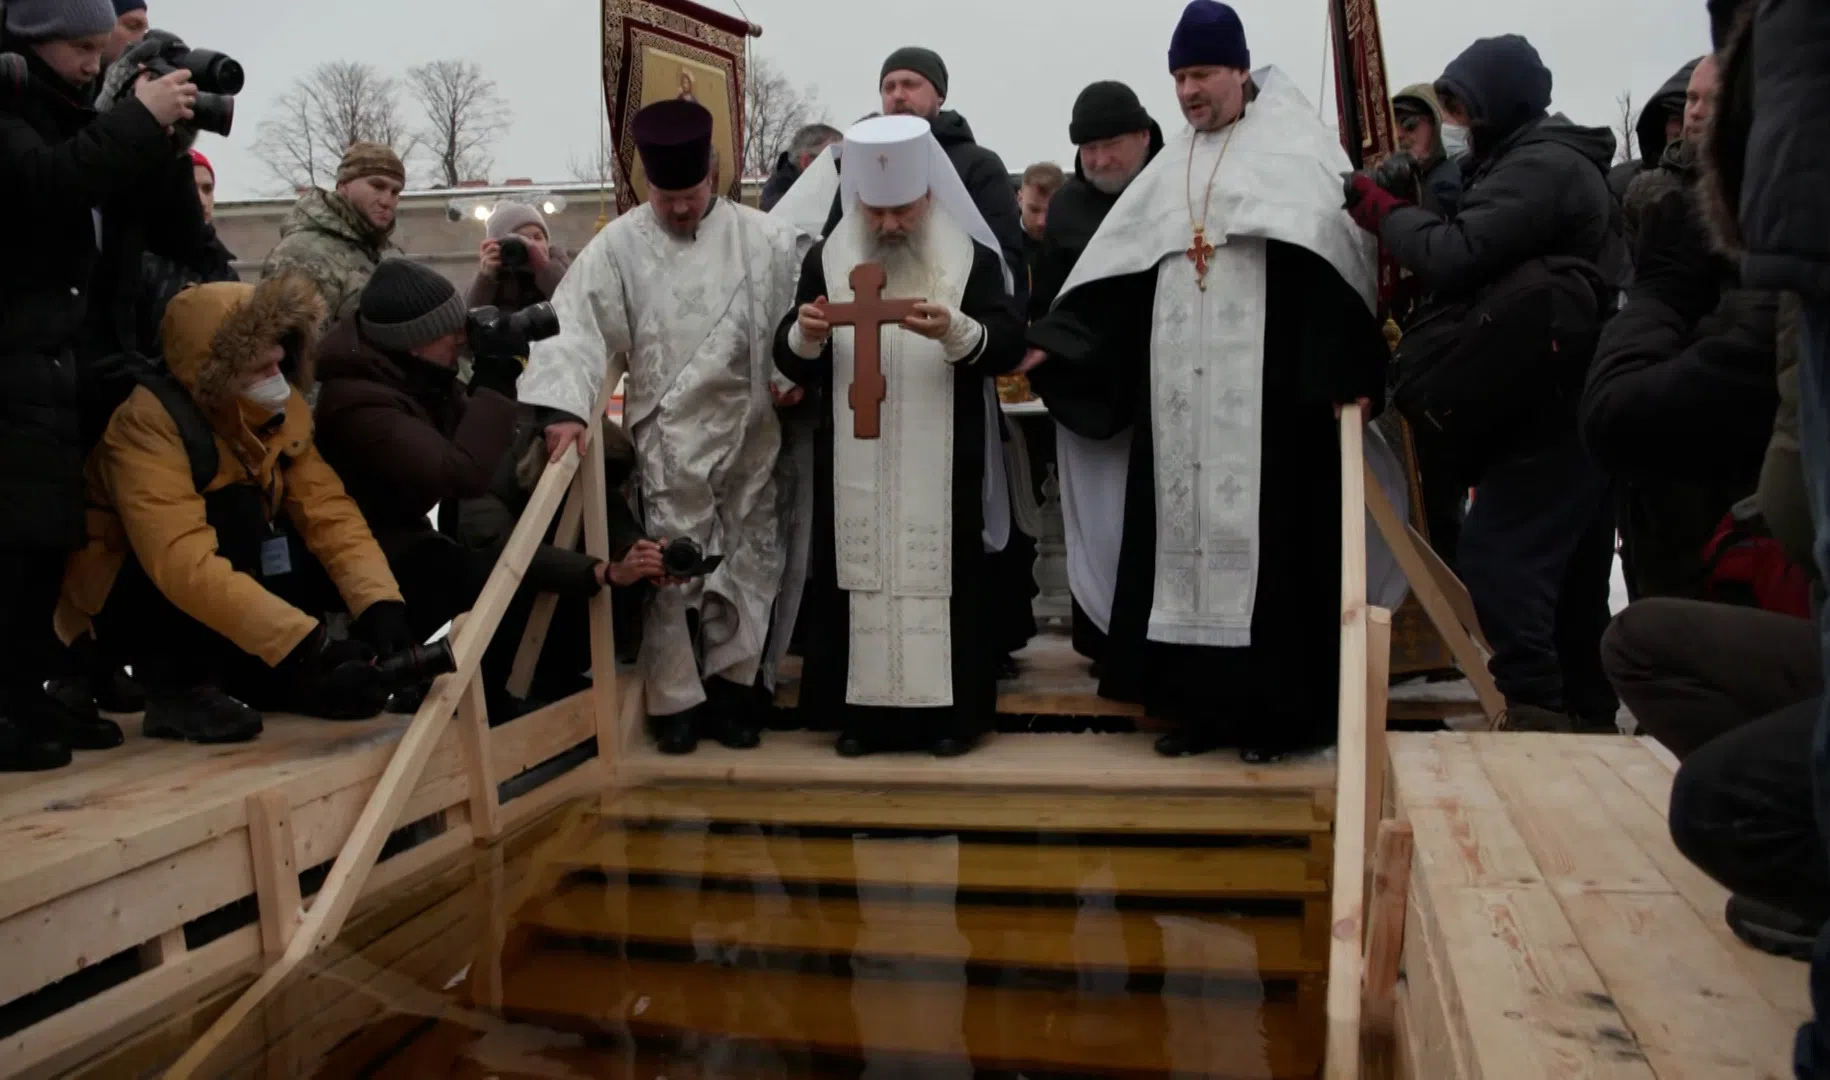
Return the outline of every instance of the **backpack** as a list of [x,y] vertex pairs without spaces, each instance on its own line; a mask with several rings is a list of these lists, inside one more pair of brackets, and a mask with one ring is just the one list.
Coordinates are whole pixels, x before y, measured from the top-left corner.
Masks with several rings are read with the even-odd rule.
[[1428,305],[1406,331],[1394,353],[1392,399],[1399,412],[1411,423],[1458,441],[1480,444],[1572,411],[1603,324],[1614,308],[1613,291],[1589,260],[1558,256],[1530,260],[1469,298]]
[[1727,513],[1703,552],[1703,600],[1749,607],[1805,619],[1811,618],[1811,584],[1808,572],[1790,559],[1778,541],[1772,537],[1758,513],[1737,508]]
[[85,455],[98,443],[114,413],[130,397],[136,387],[145,387],[155,395],[173,419],[188,456],[195,489],[202,494],[214,480],[220,464],[220,454],[213,429],[187,389],[164,365],[135,353],[123,353],[102,360],[84,376],[83,419]]

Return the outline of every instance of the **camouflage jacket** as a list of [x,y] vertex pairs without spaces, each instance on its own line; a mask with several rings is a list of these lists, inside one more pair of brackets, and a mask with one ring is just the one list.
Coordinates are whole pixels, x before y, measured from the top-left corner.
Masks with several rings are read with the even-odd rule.
[[357,209],[338,194],[314,188],[300,199],[281,227],[281,239],[262,267],[263,280],[287,271],[301,274],[313,282],[327,306],[327,328],[355,311],[360,294],[381,259],[395,251],[389,240],[392,230],[381,232],[368,223]]

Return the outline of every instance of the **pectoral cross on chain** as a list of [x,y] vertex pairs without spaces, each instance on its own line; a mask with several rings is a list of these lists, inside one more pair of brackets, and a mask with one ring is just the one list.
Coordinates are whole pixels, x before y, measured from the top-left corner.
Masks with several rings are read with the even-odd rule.
[[853,380],[849,392],[849,404],[854,414],[854,437],[861,440],[881,438],[881,405],[887,395],[887,384],[881,369],[881,335],[884,324],[897,324],[915,313],[915,305],[920,301],[914,299],[886,300],[880,296],[887,280],[884,268],[879,263],[861,263],[851,271],[849,279],[854,295],[853,302],[824,305],[824,317],[830,326],[854,326]]
[[1204,226],[1195,226],[1193,233],[1193,241],[1191,246],[1185,253],[1185,257],[1193,263],[1197,274],[1197,283],[1200,290],[1205,292],[1205,277],[1209,267],[1209,258],[1216,250],[1214,246],[1206,241]]

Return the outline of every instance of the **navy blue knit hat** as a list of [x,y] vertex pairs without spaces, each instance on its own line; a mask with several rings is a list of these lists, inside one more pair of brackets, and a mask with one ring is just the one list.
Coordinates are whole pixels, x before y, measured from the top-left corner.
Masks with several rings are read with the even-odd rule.
[[1213,66],[1244,70],[1250,70],[1250,54],[1242,21],[1234,8],[1217,0],[1191,0],[1176,27],[1169,50],[1169,68],[1171,72],[1190,67]]

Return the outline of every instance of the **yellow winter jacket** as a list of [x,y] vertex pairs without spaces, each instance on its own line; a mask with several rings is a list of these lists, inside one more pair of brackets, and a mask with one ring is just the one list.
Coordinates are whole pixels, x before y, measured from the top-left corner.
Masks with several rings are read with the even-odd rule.
[[[312,412],[300,388],[308,388],[323,303],[306,280],[290,275],[255,284],[208,284],[185,290],[170,302],[161,329],[168,368],[191,393],[214,430],[220,461],[209,493],[237,484],[258,485],[271,520],[284,513],[309,551],[322,563],[352,613],[359,616],[375,602],[401,600],[399,589],[362,515],[312,441]],[[90,629],[131,549],[152,582],[173,605],[269,665],[277,665],[316,628],[319,620],[269,592],[255,576],[235,570],[218,552],[216,533],[207,521],[205,499],[195,486],[187,452],[174,419],[152,391],[139,386],[117,410],[87,464],[88,545],[69,559],[56,623],[66,643]],[[287,377],[295,387],[279,424],[240,397],[240,375],[268,349],[290,338],[297,344]]]

